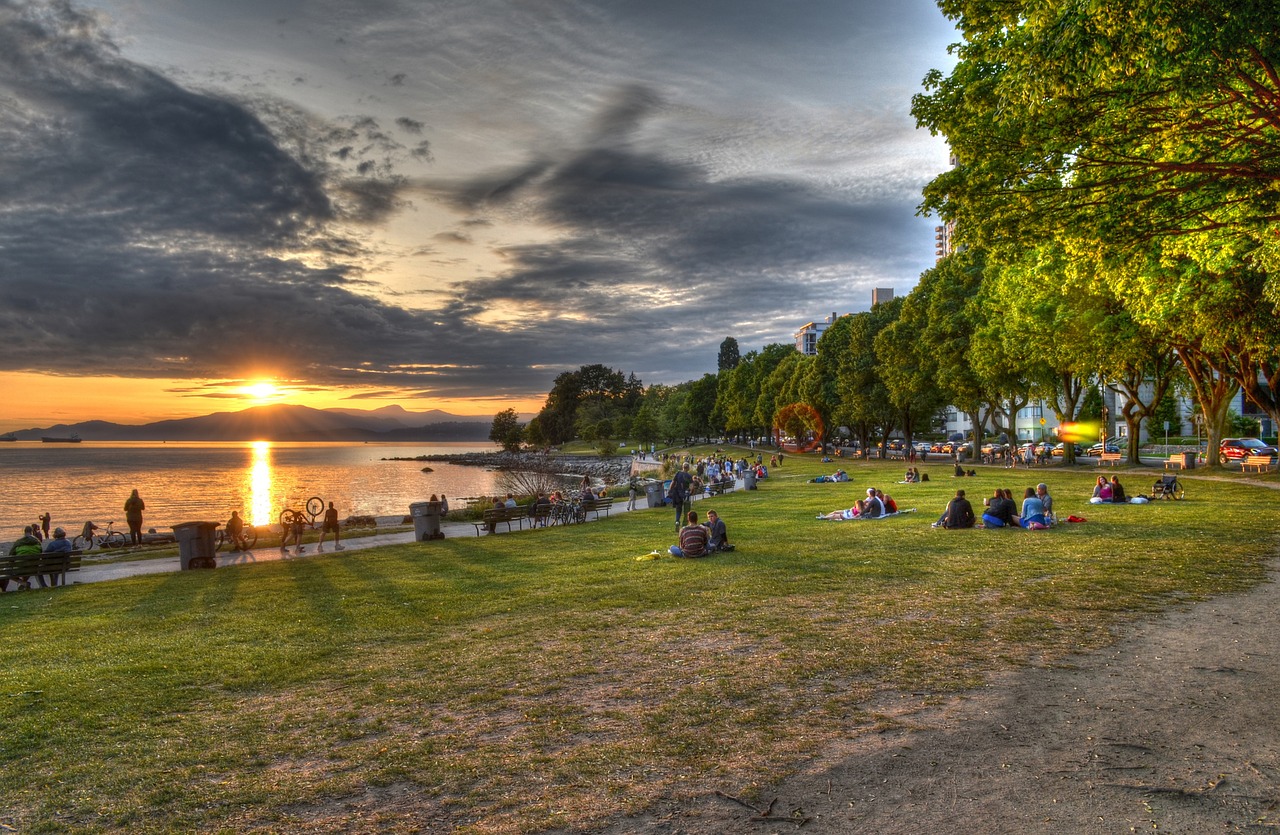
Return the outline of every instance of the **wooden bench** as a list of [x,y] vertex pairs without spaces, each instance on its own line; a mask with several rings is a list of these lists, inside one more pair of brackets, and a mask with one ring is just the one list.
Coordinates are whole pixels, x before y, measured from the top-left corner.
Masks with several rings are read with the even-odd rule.
[[725,494],[733,491],[736,487],[736,481],[725,481],[723,482],[713,482],[707,486],[707,494],[712,496]]
[[1171,469],[1183,469],[1184,459],[1181,454],[1174,454],[1164,461],[1164,467],[1166,470]]
[[527,518],[527,507],[506,507],[498,508],[494,507],[484,510],[482,521],[472,523],[479,537],[483,529],[496,534],[498,524],[505,524],[509,533],[512,523],[516,523],[521,530],[524,522]]
[[1122,453],[1116,452],[1112,453],[1103,451],[1099,457],[1099,465],[1108,464],[1113,466],[1119,464],[1122,459]]
[[1250,468],[1254,468],[1260,473],[1268,473],[1273,465],[1273,460],[1271,456],[1267,455],[1248,455],[1241,462],[1243,472],[1249,472]]
[[56,552],[27,555],[14,555],[0,556],[0,577],[6,584],[10,581],[16,581],[19,590],[28,589],[32,578],[37,580],[41,588],[52,586],[65,585],[67,573],[80,570],[82,556],[80,550],[69,552]]
[[586,513],[595,513],[597,520],[601,511],[607,516],[612,506],[614,501],[613,497],[596,498],[588,503],[583,503],[582,510]]

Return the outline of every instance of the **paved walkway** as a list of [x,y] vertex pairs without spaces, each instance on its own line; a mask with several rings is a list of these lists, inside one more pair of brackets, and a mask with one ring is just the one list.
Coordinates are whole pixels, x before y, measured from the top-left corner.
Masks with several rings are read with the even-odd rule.
[[[105,564],[84,564],[79,572],[68,575],[71,583],[99,582],[134,576],[174,572],[182,570],[179,556],[151,559],[122,561]],[[275,561],[287,558],[305,558],[321,553],[334,553],[332,543],[326,543],[326,552],[318,552],[315,543],[307,543],[303,554],[295,554],[293,549],[283,553],[278,546],[257,548],[249,552],[235,553],[218,552],[216,556],[218,567]],[[414,531],[405,530],[343,540],[344,553],[378,547],[410,543],[414,541]],[[466,522],[443,523],[441,528],[446,538],[476,537],[474,525]],[[627,513],[627,502],[626,498],[615,501],[610,513]],[[637,498],[637,510],[649,509],[644,495]],[[743,489],[743,482],[739,479],[735,489]],[[665,507],[659,510],[670,513]]]

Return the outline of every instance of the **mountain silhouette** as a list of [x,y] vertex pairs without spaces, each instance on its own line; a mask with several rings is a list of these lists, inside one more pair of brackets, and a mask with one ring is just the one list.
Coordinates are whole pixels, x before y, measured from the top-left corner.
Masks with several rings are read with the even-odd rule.
[[487,440],[493,418],[456,416],[439,410],[415,413],[398,406],[388,406],[373,410],[343,409],[316,409],[304,406],[281,404],[253,407],[237,412],[222,412],[198,417],[161,421],[138,425],[125,425],[98,420],[19,430],[12,433],[20,440],[38,440],[44,436],[66,436],[74,433],[85,441],[388,441],[394,442]]

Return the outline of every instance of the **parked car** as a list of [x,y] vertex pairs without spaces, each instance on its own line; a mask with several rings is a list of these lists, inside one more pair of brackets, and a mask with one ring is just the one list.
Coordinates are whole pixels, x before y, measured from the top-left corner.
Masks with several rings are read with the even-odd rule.
[[[1096,457],[1104,451],[1104,445],[1100,442],[1088,448],[1087,455]],[[1113,454],[1119,453],[1120,449],[1115,443],[1108,441],[1105,445],[1105,452]]]
[[[1053,457],[1063,457],[1065,453],[1065,445],[1062,441],[1053,446],[1051,453]],[[1077,444],[1073,444],[1075,456],[1080,456],[1084,454],[1084,449]]]
[[925,453],[932,452],[932,443],[925,441],[918,441],[913,444],[918,453]]
[[1220,446],[1220,452],[1223,458],[1230,460],[1241,460],[1250,455],[1265,455],[1275,458],[1278,450],[1256,438],[1222,439]]

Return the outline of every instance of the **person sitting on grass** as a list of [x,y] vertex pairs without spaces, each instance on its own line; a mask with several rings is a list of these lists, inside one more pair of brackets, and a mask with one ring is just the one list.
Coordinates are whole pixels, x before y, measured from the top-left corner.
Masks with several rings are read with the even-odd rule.
[[1011,499],[1006,499],[1003,489],[995,488],[993,496],[984,502],[987,506],[982,516],[983,526],[989,528],[1001,528],[1015,525],[1015,510],[1016,506]]
[[1118,477],[1113,475],[1111,478],[1111,497],[1110,501],[1113,503],[1129,503],[1124,489],[1119,481]]
[[894,499],[886,494],[881,489],[876,489],[876,495],[884,509],[885,515],[894,514],[898,512],[898,507]]
[[854,505],[847,509],[835,510],[825,514],[820,515],[816,518],[826,520],[837,521],[852,520],[861,518],[864,509],[865,501],[860,499],[856,501]]
[[1044,512],[1042,500],[1037,496],[1035,488],[1028,487],[1025,491],[1020,522],[1022,527],[1026,529],[1044,529],[1048,527],[1048,522]]
[[709,540],[708,530],[698,523],[698,516],[696,511],[689,510],[686,517],[687,524],[680,529],[678,536],[679,543],[670,547],[670,552],[674,557],[695,558],[704,556],[707,552]]
[[1036,488],[1036,494],[1040,498],[1048,524],[1053,525],[1056,519],[1053,509],[1052,498],[1049,494],[1047,484],[1043,483],[1039,483]]
[[708,532],[708,551],[732,551],[735,547],[728,543],[727,530],[724,522],[715,510],[707,510],[707,520],[704,525]]
[[948,504],[946,509],[937,522],[933,523],[933,527],[939,527],[949,529],[973,528],[975,524],[975,516],[972,506],[966,497],[964,489],[959,489],[952,500]]

